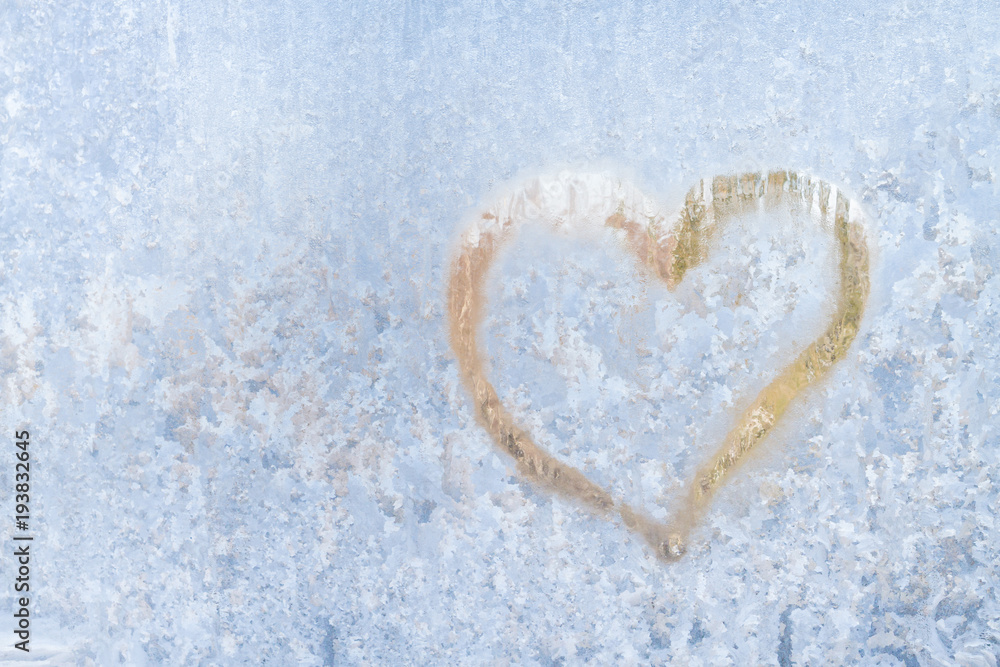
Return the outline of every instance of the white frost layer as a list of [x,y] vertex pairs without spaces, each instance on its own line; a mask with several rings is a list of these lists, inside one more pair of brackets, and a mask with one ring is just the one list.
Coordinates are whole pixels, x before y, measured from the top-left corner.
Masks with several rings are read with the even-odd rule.
[[[12,4],[0,24],[0,431],[32,430],[32,527],[39,550],[32,576],[33,642],[71,649],[74,664],[689,664],[997,664],[1000,483],[1000,326],[998,10],[987,3],[810,2],[784,13],[749,3],[602,4],[413,3],[385,12],[315,0],[88,4]],[[463,212],[484,205],[497,183],[551,164],[603,164],[606,159],[661,202],[677,202],[691,183],[714,174],[788,167],[841,184],[870,212],[877,256],[867,326],[833,376],[802,401],[767,460],[747,469],[712,510],[692,557],[666,569],[623,529],[520,483],[477,426],[450,356],[444,321],[444,281]],[[652,511],[669,509],[672,495],[785,353],[792,355],[828,282],[820,234],[750,223],[671,295],[639,280],[616,245],[527,236],[500,268],[486,329],[500,390],[539,441]],[[15,608],[8,567],[0,612]],[[9,463],[0,477],[4,503],[14,481]]]

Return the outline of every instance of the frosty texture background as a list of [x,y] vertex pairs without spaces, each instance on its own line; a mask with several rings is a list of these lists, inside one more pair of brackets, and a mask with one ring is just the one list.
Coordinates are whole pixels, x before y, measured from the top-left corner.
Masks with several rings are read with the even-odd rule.
[[[0,421],[10,454],[14,429],[30,428],[33,445],[33,658],[47,650],[54,664],[157,664],[572,663],[1000,665],[998,400],[1000,13],[993,2],[703,3],[699,8],[486,2],[446,6],[196,1],[170,3],[8,3],[0,12]],[[873,221],[872,297],[862,333],[830,378],[804,396],[760,461],[740,472],[717,500],[686,559],[667,567],[625,530],[520,482],[475,422],[444,332],[444,280],[461,221],[499,185],[521,174],[564,164],[612,166],[667,202],[700,178],[738,170],[797,168],[841,185],[862,201]],[[661,512],[804,331],[822,326],[831,270],[818,233],[751,221],[675,294],[644,283],[614,244],[528,234],[500,267],[485,336],[499,392],[539,441],[621,495]],[[0,610],[14,611],[11,558],[4,558]],[[13,455],[0,470],[5,512],[12,511]]]

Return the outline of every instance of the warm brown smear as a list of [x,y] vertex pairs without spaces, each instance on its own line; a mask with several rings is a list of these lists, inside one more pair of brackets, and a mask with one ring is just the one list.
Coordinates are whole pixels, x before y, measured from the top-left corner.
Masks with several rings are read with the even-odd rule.
[[506,213],[510,219],[496,220],[496,213],[483,213],[483,220],[497,222],[463,245],[451,271],[448,295],[450,338],[460,364],[462,377],[475,402],[477,418],[499,448],[512,456],[520,473],[533,482],[579,502],[603,516],[619,515],[628,528],[642,536],[663,560],[675,560],[685,553],[688,535],[703,516],[715,492],[773,428],[796,395],[825,374],[844,355],[857,334],[869,290],[869,257],[862,226],[849,220],[850,201],[830,185],[795,172],[776,171],[763,176],[757,172],[702,181],[689,192],[677,223],[665,230],[662,218],[635,215],[621,201],[617,212],[605,218],[606,226],[624,230],[628,245],[642,265],[674,289],[687,271],[706,258],[707,245],[723,222],[755,210],[787,207],[790,211],[814,216],[826,224],[830,218],[831,192],[835,192],[832,216],[839,253],[840,287],[833,319],[827,330],[754,399],[714,455],[697,471],[689,492],[669,522],[659,522],[623,501],[619,502],[575,468],[555,459],[518,426],[485,376],[483,359],[478,344],[478,330],[484,315],[486,275],[500,248],[521,221],[516,211]]

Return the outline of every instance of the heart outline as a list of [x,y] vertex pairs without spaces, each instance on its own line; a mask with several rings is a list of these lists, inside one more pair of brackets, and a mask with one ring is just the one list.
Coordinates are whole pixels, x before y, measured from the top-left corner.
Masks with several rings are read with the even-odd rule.
[[[477,405],[476,420],[487,430],[496,447],[513,457],[518,471],[530,481],[583,504],[601,515],[618,514],[629,529],[643,537],[661,560],[673,561],[685,554],[689,533],[702,517],[723,480],[763,441],[796,397],[822,377],[843,357],[857,335],[869,292],[869,255],[860,205],[835,186],[800,172],[779,170],[767,173],[753,172],[703,179],[690,189],[680,210],[668,215],[638,188],[607,173],[564,172],[530,179],[498,198],[469,223],[448,278],[449,337],[459,362],[462,379]],[[574,467],[557,460],[515,423],[486,376],[477,338],[485,312],[484,280],[499,250],[525,224],[537,218],[563,230],[596,226],[594,222],[623,231],[626,244],[646,269],[674,290],[688,271],[707,257],[706,246],[726,221],[756,209],[770,210],[781,206],[816,217],[822,226],[829,227],[831,215],[839,254],[840,288],[832,321],[825,331],[755,397],[712,457],[699,467],[683,504],[668,522],[657,521],[623,501],[616,502],[611,495]]]

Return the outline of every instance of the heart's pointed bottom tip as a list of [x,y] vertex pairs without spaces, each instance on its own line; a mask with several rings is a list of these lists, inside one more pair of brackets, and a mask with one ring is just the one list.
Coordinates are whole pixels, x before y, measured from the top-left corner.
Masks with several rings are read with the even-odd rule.
[[666,540],[661,541],[657,546],[657,552],[661,559],[671,562],[679,560],[686,552],[686,545],[684,540],[679,533],[671,533]]

